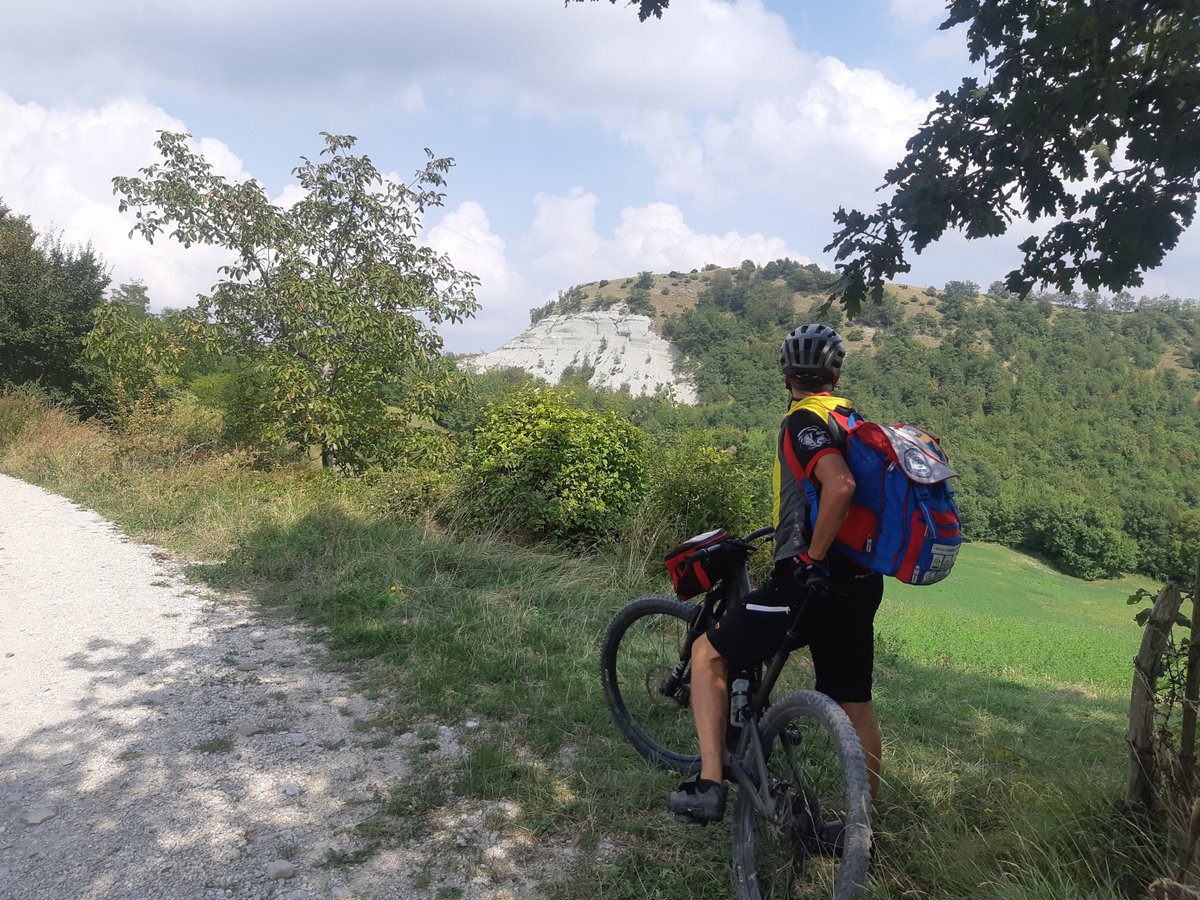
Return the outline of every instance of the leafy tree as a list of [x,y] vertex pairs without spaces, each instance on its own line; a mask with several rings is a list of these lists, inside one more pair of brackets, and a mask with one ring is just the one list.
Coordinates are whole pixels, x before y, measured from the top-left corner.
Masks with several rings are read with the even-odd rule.
[[146,285],[140,280],[135,280],[120,285],[110,293],[109,302],[126,307],[136,314],[144,317],[149,315],[149,297]]
[[97,399],[93,373],[82,358],[84,337],[91,328],[91,311],[102,303],[109,279],[104,261],[90,248],[66,247],[58,237],[38,235],[26,217],[17,215],[0,202],[0,384],[37,383],[58,398],[72,397],[90,412]]
[[952,320],[959,320],[963,315],[968,305],[972,303],[979,294],[979,288],[976,283],[967,281],[950,281],[945,286],[944,291],[941,296],[940,310],[944,316]]
[[744,307],[748,283],[742,280],[735,280],[728,270],[719,270],[714,273],[708,282],[708,287],[699,294],[699,302],[704,305],[710,304],[721,310],[738,314],[744,311]]
[[171,321],[146,314],[143,307],[126,301],[123,296],[114,295],[109,301],[96,308],[93,314],[93,326],[84,342],[84,355],[100,364],[98,377],[105,387],[106,405],[105,413],[119,423],[127,418],[138,404],[169,399],[162,391],[164,379],[179,375],[184,357],[192,348],[191,338],[201,325],[195,317],[179,317]]
[[482,426],[488,405],[503,400],[532,383],[533,377],[523,369],[509,367],[492,369],[482,372],[464,372],[459,389],[438,401],[434,422],[453,436],[461,438],[464,444],[471,439],[475,430]]
[[935,109],[908,145],[908,155],[884,177],[893,197],[870,214],[840,209],[835,218],[841,227],[826,251],[836,251],[841,278],[834,294],[852,311],[868,296],[879,300],[886,280],[910,269],[903,250],[909,244],[917,254],[952,227],[973,238],[1004,234],[1015,219],[1055,222],[1044,235],[1019,244],[1025,259],[1004,281],[1007,289],[1024,297],[1035,284],[1053,285],[1065,293],[1078,283],[1117,290],[1142,284],[1141,272],[1158,265],[1193,220],[1200,177],[1200,87],[1195,65],[1200,44],[1200,6],[1181,0],[1118,0],[1102,3],[1043,0],[952,0],[942,30],[966,23],[971,61],[984,63],[986,81],[966,77],[957,90],[939,93]]
[[449,258],[417,242],[423,212],[442,203],[446,174],[454,162],[426,151],[428,159],[410,185],[385,180],[367,156],[354,154],[355,137],[327,134],[319,162],[305,158],[293,171],[304,197],[290,207],[273,205],[257,181],[229,182],[188,145],[190,135],[162,132],[156,146],[163,160],[140,171],[139,176],[112,179],[122,210],[135,209],[137,220],[133,230],[151,242],[169,227],[170,236],[187,246],[198,243],[222,246],[235,255],[210,295],[200,297],[199,309],[209,324],[207,343],[250,358],[272,387],[275,422],[280,437],[320,448],[323,464],[360,467],[372,461],[387,462],[389,442],[400,439],[412,418],[427,415],[448,386],[441,339],[433,327],[445,321],[457,322],[475,312],[475,277],[455,268]]
[[[644,21],[652,16],[661,19],[663,10],[669,7],[670,0],[627,0],[627,5],[634,6],[638,6],[638,16],[640,21]],[[572,0],[564,0],[564,5],[569,6]],[[619,0],[610,0],[611,3],[616,4]],[[583,2],[583,0],[574,0],[574,2]]]
[[781,328],[790,327],[795,314],[791,290],[783,285],[777,285],[766,281],[758,280],[749,287],[745,294],[745,321],[750,332],[757,337],[766,337],[776,334]]
[[648,291],[644,289],[635,287],[631,289],[626,300],[626,305],[631,313],[652,317],[655,315],[656,311]]
[[1119,516],[1112,511],[1088,502],[1075,495],[1047,494],[1032,510],[1030,530],[1026,548],[1045,553],[1068,573],[1087,580],[1103,577],[1112,577],[1137,568],[1137,544],[1122,530]]
[[[917,254],[952,228],[971,238],[1002,235],[1016,219],[1054,222],[1045,234],[1022,241],[1023,263],[1005,277],[1005,287],[1023,297],[1038,283],[1068,292],[1078,283],[1117,290],[1142,284],[1141,272],[1157,266],[1194,219],[1200,176],[1200,82],[1195,70],[1200,44],[1200,6],[1190,0],[950,0],[942,31],[966,23],[971,62],[983,63],[986,79],[965,78],[956,90],[938,93],[936,107],[907,146],[908,154],[883,179],[894,195],[871,213],[839,209],[834,218],[841,227],[824,251],[835,252],[840,277],[831,294],[854,314],[868,296],[879,303],[887,280],[911,269],[904,252],[908,244]],[[642,0],[638,17],[661,16],[665,0]]]

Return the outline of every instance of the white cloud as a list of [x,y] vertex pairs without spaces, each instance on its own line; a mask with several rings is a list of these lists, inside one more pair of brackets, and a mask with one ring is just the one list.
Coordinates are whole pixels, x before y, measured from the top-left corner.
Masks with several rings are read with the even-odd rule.
[[[148,24],[134,0],[114,0],[101,10],[86,4],[64,15],[66,0],[47,0],[11,16],[0,36],[0,84],[17,85],[21,97],[93,97],[97,109],[115,92],[151,91],[199,105],[206,121],[255,109],[258,137],[239,141],[259,167],[291,153],[262,145],[276,122],[309,132],[320,126],[378,129],[378,116],[413,110],[424,126],[496,116],[516,119],[514,108],[536,113],[517,126],[532,131],[531,140],[554,139],[548,128],[565,119],[591,121],[643,153],[662,196],[630,197],[636,203],[692,197],[737,212],[742,232],[766,228],[749,215],[748,205],[763,197],[792,204],[795,221],[821,220],[823,231],[835,206],[872,204],[873,191],[929,104],[881,74],[803,52],[797,47],[786,21],[758,0],[688,0],[660,21],[641,23],[625,4],[583,3],[563,7],[552,0],[457,0],[452,4],[412,0],[347,0],[341,15],[331,18],[323,8],[269,0],[249,5],[233,0],[191,0],[163,7]],[[585,245],[557,252],[587,256],[593,251]],[[570,184],[569,160],[556,161]],[[257,36],[269,30],[280,39],[264,42]],[[614,167],[629,164],[614,155]]]
[[869,202],[886,169],[902,155],[904,144],[928,111],[930,102],[872,70],[852,69],[828,56],[815,65],[806,80],[788,92],[748,100],[729,118],[712,115],[697,122],[672,112],[653,112],[634,117],[621,128],[621,138],[644,149],[664,190],[695,196],[711,203],[727,202],[746,192],[765,191],[803,201],[805,210],[828,212],[831,205]]
[[574,187],[567,196],[536,195],[534,199],[536,211],[527,241],[535,249],[534,267],[542,271],[563,273],[570,272],[586,273],[584,281],[598,276],[604,264],[603,242],[595,230],[595,214],[599,201],[595,194]]
[[[27,215],[38,232],[61,232],[67,243],[90,244],[112,266],[113,285],[135,279],[145,280],[154,309],[193,304],[197,292],[206,292],[216,279],[217,269],[229,255],[211,246],[186,249],[163,237],[150,248],[141,237],[128,238],[133,216],[119,214],[111,183],[113,174],[132,174],[155,159],[153,146],[158,129],[183,130],[184,124],[143,100],[120,100],[89,109],[70,106],[47,108],[34,103],[22,104],[0,91],[0,197],[16,214]],[[222,171],[241,173],[240,161],[218,141],[208,140],[201,143]]]
[[947,7],[947,0],[891,0],[889,9],[893,20],[906,27],[917,28],[940,22],[945,19],[948,14]]
[[333,17],[325,6],[273,0],[211,0],[158,5],[149,20],[143,4],[128,0],[83,4],[49,0],[12,12],[0,34],[0,83],[22,95],[55,99],[88,91],[90,100],[131,91],[151,80],[180,96],[203,94],[215,103],[257,103],[282,97],[302,97],[309,108],[408,111],[424,108],[429,87],[443,84],[489,96],[518,96],[527,107],[562,113],[643,105],[695,108],[734,104],[747,93],[794,79],[806,58],[795,48],[785,21],[757,0],[690,0],[661,20],[642,24],[624,4],[563,4],[548,0],[456,0],[452,3],[423,0],[346,0]]
[[732,267],[749,258],[760,263],[787,256],[804,262],[810,261],[779,238],[730,231],[722,234],[702,234],[687,225],[681,208],[662,202],[621,209],[619,222],[607,235],[598,232],[595,217],[601,200],[594,194],[577,187],[564,195],[540,194],[534,197],[535,213],[519,254],[525,263],[510,262],[504,242],[491,231],[486,215],[477,203],[464,203],[429,232],[429,244],[450,255],[456,266],[475,272],[481,279],[479,297],[484,307],[474,321],[443,329],[448,349],[466,353],[495,349],[528,326],[528,311],[567,287],[604,278],[620,277],[642,271],[690,270],[711,263]]
[[757,234],[742,235],[732,231],[721,234],[700,234],[686,224],[682,210],[673,204],[658,202],[640,207],[626,207],[620,211],[620,222],[607,237],[596,231],[595,212],[599,201],[595,195],[576,188],[566,196],[535,196],[536,213],[528,240],[533,256],[533,268],[549,275],[558,275],[560,286],[648,270],[656,271],[685,270],[706,264],[735,265],[748,258],[760,263],[786,256],[806,261],[802,254],[788,247],[785,240]]
[[481,300],[490,299],[499,304],[509,304],[525,291],[524,279],[511,267],[506,256],[506,245],[503,239],[492,231],[490,222],[482,206],[478,202],[469,201],[460,204],[456,209],[446,214],[438,224],[429,230],[425,242],[437,251],[448,255],[457,268],[471,272],[480,280],[479,296]]
[[721,234],[699,234],[685,224],[682,209],[672,204],[657,202],[644,207],[627,207],[621,211],[621,223],[614,229],[610,245],[615,256],[624,258],[637,270],[665,271],[691,269],[710,263],[725,266],[736,265],[748,258],[760,263],[784,257],[790,257],[804,263],[810,261],[798,251],[790,250],[783,238],[769,238],[759,233],[744,235],[732,231]]
[[455,267],[472,273],[480,280],[475,294],[481,308],[473,318],[456,325],[448,324],[440,328],[448,348],[457,352],[474,352],[493,349],[528,325],[528,309],[537,304],[536,297],[524,277],[513,268],[508,259],[504,240],[493,231],[485,210],[479,203],[468,200],[449,212],[426,235],[425,242],[434,249],[449,256]]
[[284,209],[289,209],[308,195],[308,192],[298,184],[287,184],[283,188],[278,196],[272,199],[272,203]]

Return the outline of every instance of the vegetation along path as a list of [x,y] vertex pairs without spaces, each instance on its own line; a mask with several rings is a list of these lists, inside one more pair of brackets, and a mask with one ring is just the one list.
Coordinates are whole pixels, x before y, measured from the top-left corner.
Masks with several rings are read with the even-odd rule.
[[[399,736],[386,745],[368,727],[377,710],[346,678],[319,665],[324,649],[291,624],[268,620],[249,604],[196,589],[164,553],[130,541],[99,516],[24,482],[0,475],[0,734],[0,898],[252,898],[403,897],[521,898],[538,896],[513,870],[504,882],[471,878],[454,865],[456,848],[489,840],[483,817],[504,814],[504,809],[447,813],[442,829],[372,855],[362,829],[407,775],[406,743],[436,744],[425,760],[463,754],[456,730],[444,727]],[[486,848],[501,870],[506,850],[502,842]]]

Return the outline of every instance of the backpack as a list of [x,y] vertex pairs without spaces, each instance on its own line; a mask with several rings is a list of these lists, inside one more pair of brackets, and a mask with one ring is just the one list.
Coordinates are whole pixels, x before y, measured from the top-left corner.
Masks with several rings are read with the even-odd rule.
[[[949,479],[957,477],[935,437],[912,424],[883,425],[867,421],[856,413],[840,407],[829,411],[829,419],[845,433],[844,456],[857,484],[849,513],[834,542],[840,555],[868,569],[916,585],[932,584],[947,578],[957,557],[962,540],[960,521]],[[819,508],[816,486],[807,478],[802,483],[808,497],[813,525]]]

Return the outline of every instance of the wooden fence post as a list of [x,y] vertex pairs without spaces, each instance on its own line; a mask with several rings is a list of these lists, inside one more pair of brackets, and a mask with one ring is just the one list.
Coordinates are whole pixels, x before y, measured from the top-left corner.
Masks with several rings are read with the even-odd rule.
[[1189,639],[1180,747],[1180,762],[1184,788],[1189,799],[1194,797],[1196,757],[1197,705],[1200,700],[1200,560],[1198,560],[1192,596],[1191,627]]
[[1156,600],[1144,630],[1140,649],[1135,661],[1128,738],[1131,754],[1127,801],[1133,808],[1149,812],[1153,806],[1155,768],[1154,763],[1154,702],[1157,680],[1163,666],[1163,652],[1183,599],[1174,584],[1168,584],[1162,590]]

